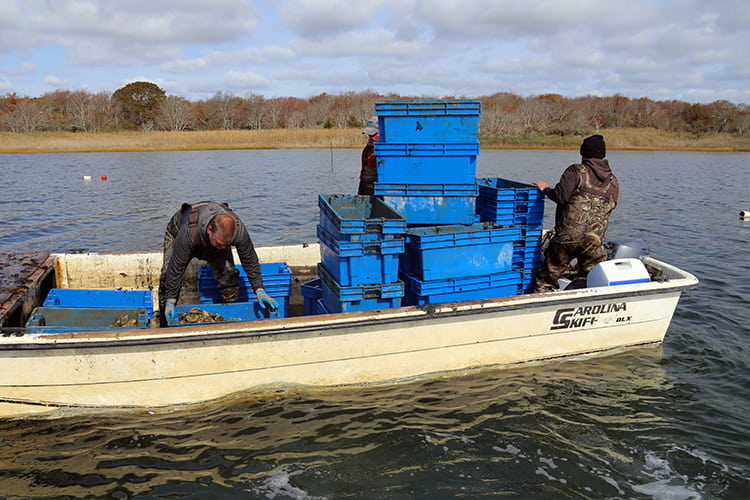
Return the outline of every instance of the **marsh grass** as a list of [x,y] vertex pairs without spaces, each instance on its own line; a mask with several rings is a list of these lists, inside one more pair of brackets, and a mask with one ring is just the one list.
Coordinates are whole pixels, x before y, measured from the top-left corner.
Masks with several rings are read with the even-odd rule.
[[[660,131],[652,128],[629,129],[605,129],[597,132],[605,136],[608,149],[637,150],[674,150],[727,151],[750,151],[750,134],[738,135],[713,133],[709,134],[692,134]],[[481,137],[482,148],[577,149],[585,135],[509,135]]]
[[342,148],[359,147],[365,143],[360,130],[322,129],[277,129],[275,130],[232,130],[169,132],[165,131],[135,131],[111,133],[99,132],[40,132],[28,134],[0,133],[0,152],[8,153],[63,152],[194,150],[237,149],[323,148]]
[[[367,142],[360,129],[274,129],[270,130],[231,130],[174,132],[158,131],[118,132],[114,133],[98,132],[40,132],[29,134],[0,132],[0,153],[38,153],[57,152],[203,150],[244,149],[344,148],[360,148]],[[608,149],[704,150],[723,151],[750,151],[750,135],[710,134],[697,135],[673,133],[650,129],[607,129],[599,132],[606,137]],[[523,148],[576,149],[584,136],[536,135],[509,135],[505,136],[479,136],[482,148]]]

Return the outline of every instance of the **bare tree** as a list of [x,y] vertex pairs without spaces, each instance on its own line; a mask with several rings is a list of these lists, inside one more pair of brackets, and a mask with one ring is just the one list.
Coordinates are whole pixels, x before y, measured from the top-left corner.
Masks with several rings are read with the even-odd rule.
[[115,128],[120,124],[119,119],[121,112],[119,101],[113,100],[107,92],[100,92],[91,96],[91,103],[94,113],[92,120],[92,126],[94,130],[104,130],[110,128]]
[[87,131],[91,130],[93,127],[96,108],[92,95],[84,91],[78,91],[70,94],[65,107],[66,113],[74,130]]
[[190,104],[186,99],[175,96],[167,96],[160,106],[156,118],[156,122],[158,127],[165,130],[176,131],[182,131],[192,127],[193,121]]
[[229,129],[236,128],[237,122],[242,121],[237,118],[241,111],[240,106],[240,99],[231,93],[217,92],[214,96],[205,103],[205,110],[210,128]]
[[583,115],[585,119],[585,123],[589,126],[594,128],[598,132],[603,126],[603,119],[604,111],[601,99],[593,96],[588,96],[577,99],[578,114]]
[[736,126],[735,126],[738,109],[735,105],[728,101],[724,100],[717,100],[708,105],[708,112],[714,132],[725,133],[736,131]]
[[738,105],[738,112],[737,116],[735,120],[735,125],[737,133],[741,134],[745,134],[750,132],[750,107],[744,104]]
[[38,99],[33,99],[25,98],[19,100],[9,111],[0,115],[0,122],[8,131],[19,133],[31,133],[39,130],[43,127],[47,120],[48,112],[47,107]]
[[546,123],[546,128],[542,130],[546,132],[563,133],[569,131],[568,124],[572,114],[572,108],[569,100],[557,94],[546,94],[538,97],[538,100],[544,117],[543,122]]
[[243,115],[241,125],[242,127],[254,130],[262,129],[267,119],[265,108],[265,99],[263,96],[256,94],[249,94],[244,98]]
[[518,113],[521,123],[526,132],[546,130],[549,122],[547,107],[545,103],[537,99],[527,99],[519,106]]
[[517,124],[516,115],[506,111],[497,106],[484,106],[480,118],[480,130],[483,135],[499,135],[509,133]]
[[264,102],[262,107],[265,120],[265,125],[269,128],[282,128],[286,123],[286,117],[284,112],[286,107],[283,98],[274,98]]
[[[47,130],[79,130],[83,131],[115,129],[121,124],[146,130],[154,126],[169,130],[184,130],[190,128],[210,129],[315,128],[361,128],[369,116],[375,113],[375,102],[429,97],[406,97],[396,94],[380,95],[370,91],[333,94],[323,93],[306,99],[291,97],[265,98],[261,95],[249,94],[242,98],[220,91],[208,100],[191,102],[178,97],[167,97],[159,87],[148,82],[134,82],[110,95],[106,93],[92,94],[85,91],[57,90],[37,98],[21,97],[11,93],[0,97],[0,129],[20,132]],[[484,136],[529,133],[580,134],[604,128],[631,127],[646,127],[679,132],[747,133],[750,126],[750,112],[746,104],[736,104],[723,100],[705,104],[676,101],[654,101],[648,98],[632,99],[619,95],[609,97],[585,96],[570,99],[557,94],[547,94],[525,98],[509,92],[501,92],[478,98],[482,103],[480,130]]]
[[312,97],[309,101],[309,105],[304,120],[303,127],[313,127],[328,126],[332,123],[331,114],[331,109],[333,105],[333,97],[326,93],[325,93]]

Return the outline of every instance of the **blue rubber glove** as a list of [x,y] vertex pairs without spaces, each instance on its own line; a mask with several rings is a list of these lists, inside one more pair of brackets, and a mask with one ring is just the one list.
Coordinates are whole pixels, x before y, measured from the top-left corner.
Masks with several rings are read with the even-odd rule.
[[255,292],[258,299],[260,305],[264,308],[274,312],[278,310],[279,306],[276,300],[275,300],[267,294],[263,288],[258,288]]
[[174,316],[174,312],[176,303],[176,299],[167,299],[165,306],[164,314],[166,319],[168,320]]

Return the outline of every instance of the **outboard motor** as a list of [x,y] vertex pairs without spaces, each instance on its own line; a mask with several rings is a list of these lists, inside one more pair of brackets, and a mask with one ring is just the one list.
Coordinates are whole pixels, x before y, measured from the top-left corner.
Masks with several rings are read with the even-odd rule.
[[637,238],[624,238],[626,239],[605,240],[604,246],[608,256],[608,260],[624,258],[634,258],[639,259],[650,254],[650,250],[646,243],[642,240]]

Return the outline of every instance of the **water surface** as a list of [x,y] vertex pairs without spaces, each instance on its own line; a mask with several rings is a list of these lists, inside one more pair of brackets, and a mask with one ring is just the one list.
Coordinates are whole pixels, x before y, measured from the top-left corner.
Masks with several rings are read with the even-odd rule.
[[[608,237],[642,237],[654,256],[696,273],[702,284],[682,297],[663,345],[636,349],[601,358],[574,360],[408,381],[401,384],[330,391],[288,388],[261,400],[247,393],[209,405],[161,412],[82,413],[55,420],[0,420],[0,498],[489,498],[738,498],[750,497],[750,406],[747,311],[750,223],[738,219],[740,209],[749,209],[750,155],[730,153],[610,152],[608,157],[622,185],[620,204],[612,216]],[[165,223],[182,202],[215,199],[229,202],[247,224],[256,245],[316,241],[317,193],[354,193],[357,185],[359,150],[246,151],[1,155],[0,252],[85,250],[96,251],[160,250]],[[481,151],[477,175],[529,182],[540,179],[555,183],[565,166],[577,160],[572,151]],[[553,207],[548,203],[546,221],[553,222]]]

